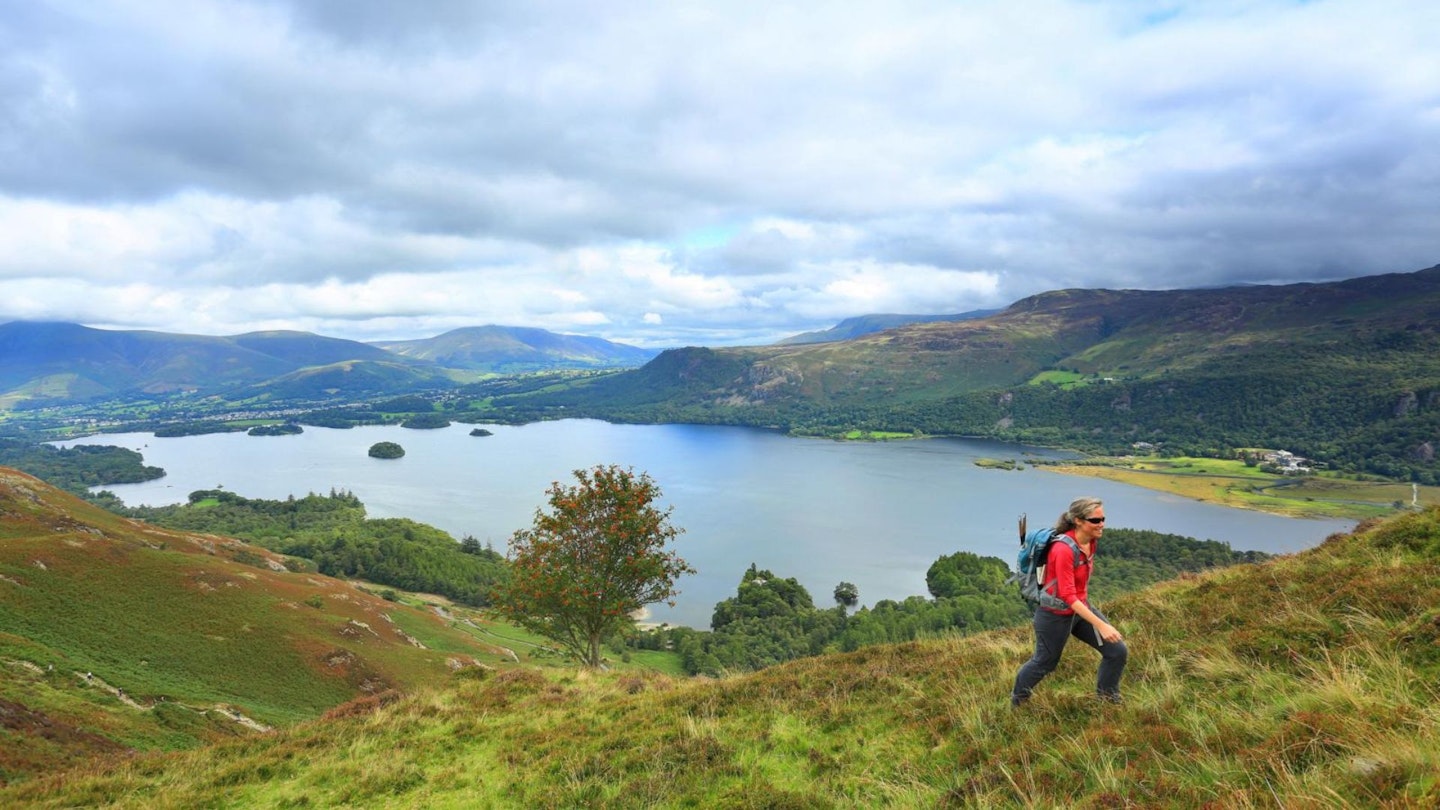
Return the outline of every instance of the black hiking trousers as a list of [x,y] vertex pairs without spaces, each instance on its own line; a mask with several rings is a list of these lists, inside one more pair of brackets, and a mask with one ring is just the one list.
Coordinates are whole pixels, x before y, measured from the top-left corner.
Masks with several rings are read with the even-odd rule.
[[[1078,615],[1058,615],[1042,607],[1036,607],[1034,616],[1035,654],[1019,670],[1011,696],[1012,704],[1018,705],[1028,699],[1034,687],[1057,667],[1068,639],[1073,636],[1101,653],[1101,659],[1097,680],[1097,694],[1102,698],[1119,702],[1120,696],[1120,682],[1128,657],[1128,649],[1123,641],[1103,642],[1094,626]],[[1102,620],[1108,622],[1108,618],[1091,606],[1092,611]]]

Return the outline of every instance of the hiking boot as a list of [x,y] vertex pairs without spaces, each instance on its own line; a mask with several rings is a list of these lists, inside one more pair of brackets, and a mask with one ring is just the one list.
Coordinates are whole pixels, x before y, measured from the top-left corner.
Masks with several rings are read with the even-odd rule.
[[1119,693],[1113,693],[1097,692],[1096,695],[1097,699],[1101,701],[1116,704],[1123,704],[1123,699]]

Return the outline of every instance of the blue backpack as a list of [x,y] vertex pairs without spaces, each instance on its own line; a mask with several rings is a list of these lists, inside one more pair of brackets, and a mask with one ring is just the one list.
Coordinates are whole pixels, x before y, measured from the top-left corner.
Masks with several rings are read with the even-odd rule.
[[1052,542],[1063,541],[1072,548],[1076,569],[1080,565],[1082,556],[1078,547],[1070,537],[1064,534],[1056,534],[1052,528],[1042,528],[1027,532],[1027,519],[1023,514],[1019,519],[1020,550],[1017,559],[1017,569],[1007,582],[1018,582],[1021,596],[1032,607],[1039,606],[1057,610],[1068,610],[1071,606],[1045,590],[1054,581],[1055,577],[1046,578],[1044,570]]

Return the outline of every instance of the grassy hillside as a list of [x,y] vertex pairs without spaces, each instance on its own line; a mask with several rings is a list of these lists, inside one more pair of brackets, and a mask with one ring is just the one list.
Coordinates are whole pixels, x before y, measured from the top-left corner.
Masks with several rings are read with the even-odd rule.
[[1167,583],[1105,605],[1132,647],[1123,706],[1098,703],[1091,696],[1096,657],[1084,648],[1073,649],[1024,710],[1011,711],[1006,698],[1015,670],[1030,652],[1024,628],[964,638],[869,648],[715,681],[682,681],[654,675],[558,673],[519,668],[487,677],[459,677],[389,704],[362,700],[318,722],[202,749],[85,767],[0,790],[0,805],[36,807],[762,807],[1274,807],[1315,808],[1434,807],[1440,795],[1440,508],[1372,524],[1306,553]]
[[23,778],[100,752],[177,748],[313,718],[351,699],[441,682],[457,666],[509,662],[503,643],[482,637],[482,628],[440,616],[434,610],[387,601],[346,582],[292,568],[295,561],[240,541],[209,535],[165,530],[117,517],[16,471],[0,468],[0,782]]

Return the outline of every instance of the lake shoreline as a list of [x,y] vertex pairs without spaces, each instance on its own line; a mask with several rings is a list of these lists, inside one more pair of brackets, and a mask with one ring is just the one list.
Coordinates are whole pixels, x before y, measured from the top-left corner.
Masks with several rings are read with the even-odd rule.
[[[842,581],[856,584],[866,605],[926,594],[926,571],[938,557],[959,552],[1013,559],[1015,516],[1056,512],[1076,494],[1102,496],[1127,527],[1227,542],[1235,549],[1285,553],[1318,545],[1328,534],[1354,526],[1347,520],[1296,521],[1276,515],[1187,500],[1115,481],[1044,478],[1048,466],[1084,463],[1080,454],[989,440],[932,437],[934,441],[800,441],[773,430],[724,426],[624,425],[580,419],[539,422],[521,426],[489,425],[494,435],[477,442],[464,424],[437,431],[378,425],[347,429],[307,428],[299,435],[257,438],[236,432],[158,439],[149,433],[109,434],[57,444],[105,444],[132,448],[168,475],[155,481],[106,487],[129,506],[181,503],[195,490],[220,489],[248,498],[279,500],[341,490],[363,501],[369,518],[406,518],[501,549],[516,530],[530,525],[548,487],[574,470],[609,462],[645,471],[659,483],[677,524],[687,530],[674,549],[700,573],[682,578],[677,605],[653,606],[648,621],[707,627],[715,604],[735,594],[738,581],[751,563],[797,580],[813,595],[827,595]],[[405,457],[383,461],[368,457],[367,449],[383,439],[403,443]],[[1023,471],[996,471],[974,465],[977,458],[1016,459]]]
[[[1350,519],[1360,520],[1393,514],[1405,507],[1403,498],[1396,497],[1398,487],[1401,495],[1405,486],[1394,482],[1345,482],[1342,486],[1331,479],[1287,479],[1276,477],[1257,483],[1256,477],[1196,472],[1179,473],[1162,469],[1143,469],[1135,459],[1105,458],[1084,464],[1046,463],[1042,468],[1061,474],[1098,478],[1237,509],[1254,510],[1291,518]],[[1425,496],[1419,500],[1418,506],[1440,502],[1440,495],[1434,487],[1422,488]],[[1327,487],[1333,497],[1326,498]]]

